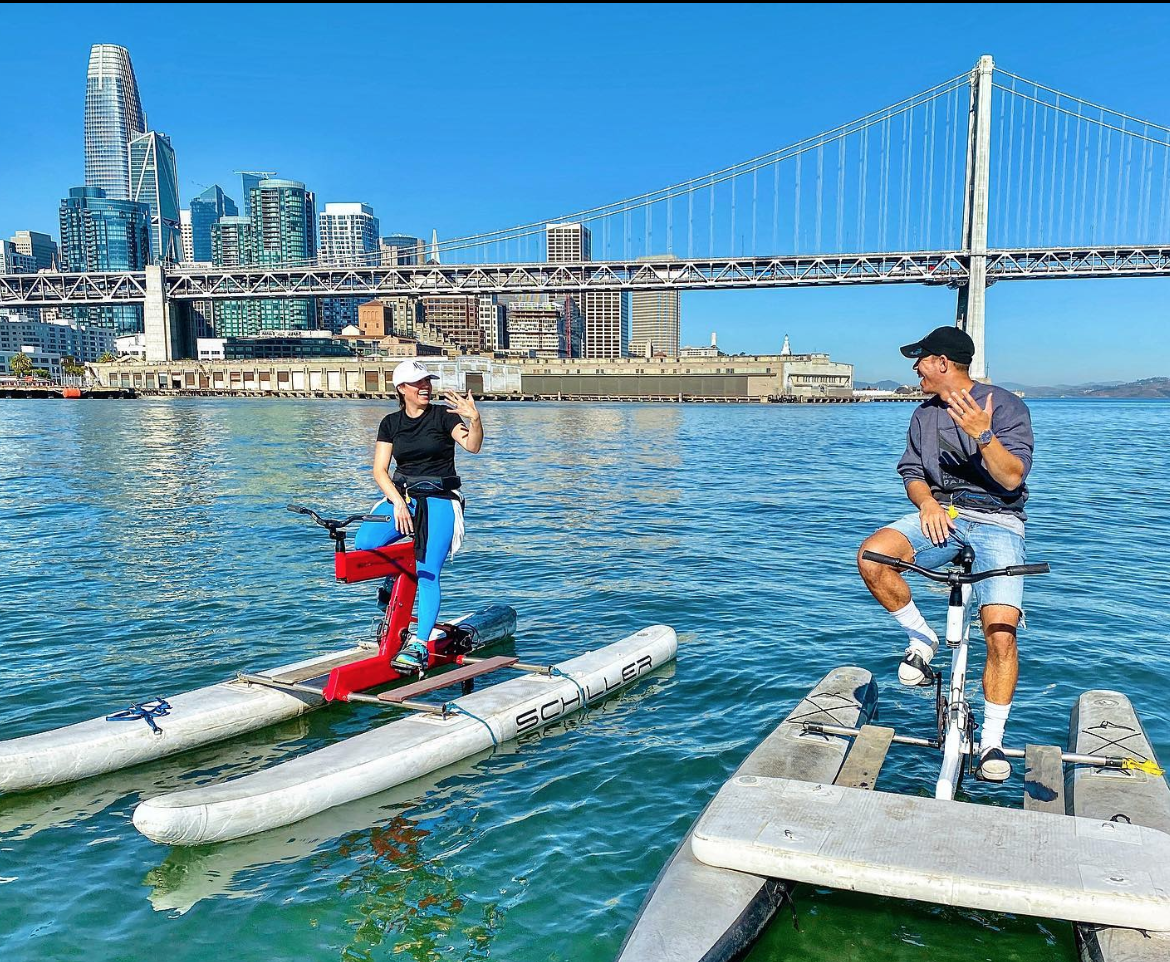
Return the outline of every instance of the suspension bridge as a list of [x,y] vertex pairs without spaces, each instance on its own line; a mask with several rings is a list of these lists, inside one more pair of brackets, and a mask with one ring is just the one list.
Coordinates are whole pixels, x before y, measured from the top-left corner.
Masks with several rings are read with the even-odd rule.
[[[171,330],[189,301],[356,296],[583,292],[592,290],[711,289],[905,283],[948,285],[957,291],[956,320],[977,342],[973,375],[983,376],[986,287],[999,281],[1170,275],[1170,128],[1095,104],[1000,69],[985,55],[974,69],[849,123],[724,169],[609,204],[431,245],[426,264],[382,265],[377,252],[344,261],[289,262],[230,268],[149,267],[142,271],[71,274],[0,275],[0,307],[145,304],[148,360],[170,360]],[[589,230],[593,259],[550,264],[544,238],[551,223],[578,223]]]

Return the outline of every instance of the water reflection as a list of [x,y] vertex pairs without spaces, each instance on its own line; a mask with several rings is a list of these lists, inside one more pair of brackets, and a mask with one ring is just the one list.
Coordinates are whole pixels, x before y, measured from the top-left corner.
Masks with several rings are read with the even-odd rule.
[[[314,865],[318,872],[337,858],[368,860],[407,870],[427,864],[420,850],[421,841],[432,833],[428,829],[418,829],[406,814],[426,795],[425,810],[466,807],[467,781],[480,761],[494,754],[490,749],[440,771],[379,794],[325,811],[289,826],[218,845],[173,848],[163,863],[148,873],[143,883],[151,888],[149,899],[154,910],[185,913],[203,899],[220,897],[235,898],[257,897],[260,893],[250,887],[249,873],[260,867],[296,862],[322,850],[325,856]],[[506,744],[495,752],[504,755],[516,749]],[[341,888],[353,887],[343,878]]]
[[30,793],[0,796],[0,840],[24,841],[48,829],[68,827],[90,818],[123,801],[188,789],[237,777],[285,760],[301,748],[309,729],[307,719],[301,717],[230,741],[203,747],[128,769]]

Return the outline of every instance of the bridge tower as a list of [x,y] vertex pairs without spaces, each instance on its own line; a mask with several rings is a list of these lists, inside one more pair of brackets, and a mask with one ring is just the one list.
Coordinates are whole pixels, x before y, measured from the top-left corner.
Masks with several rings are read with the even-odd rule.
[[182,359],[195,356],[190,303],[170,299],[167,295],[165,274],[162,265],[147,265],[145,282],[144,326],[146,355],[146,362],[153,363]]
[[986,379],[985,338],[986,271],[989,203],[991,119],[993,57],[984,54],[972,72],[971,81],[964,203],[962,246],[969,263],[969,283],[958,291],[956,324],[971,336],[975,345],[975,355],[969,371],[973,379]]

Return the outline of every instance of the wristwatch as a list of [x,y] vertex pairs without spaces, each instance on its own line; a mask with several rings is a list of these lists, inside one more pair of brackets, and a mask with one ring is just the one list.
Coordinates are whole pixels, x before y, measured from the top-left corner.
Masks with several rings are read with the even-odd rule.
[[986,445],[990,443],[994,436],[992,430],[987,429],[975,438],[976,444],[980,446]]

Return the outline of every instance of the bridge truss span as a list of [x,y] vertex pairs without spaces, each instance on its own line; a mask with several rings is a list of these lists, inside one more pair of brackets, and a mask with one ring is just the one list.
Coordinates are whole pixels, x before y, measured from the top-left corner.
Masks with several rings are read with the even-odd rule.
[[203,274],[187,272],[167,277],[167,297],[180,300],[260,298],[278,296],[353,296],[404,295],[425,296],[524,293],[566,293],[607,290],[683,290],[815,286],[869,283],[960,283],[967,274],[958,256],[952,253],[919,252],[915,253],[690,259],[686,260],[582,262],[573,264],[423,265],[418,267],[228,271]]
[[[924,284],[964,288],[970,280],[970,253],[965,251],[923,251],[917,252],[589,262],[558,264],[443,265],[355,268],[234,269],[184,270],[162,275],[164,298],[176,301],[325,297],[432,296],[543,293],[551,294],[609,290],[712,290],[796,287],[825,287],[866,284]],[[1008,280],[1170,276],[1170,247],[1103,247],[987,250],[986,283]],[[124,273],[0,275],[0,307],[144,303],[147,295],[144,273]]]
[[142,303],[146,296],[145,272],[125,272],[49,273],[0,275],[0,307],[19,306],[36,306],[114,304]]

